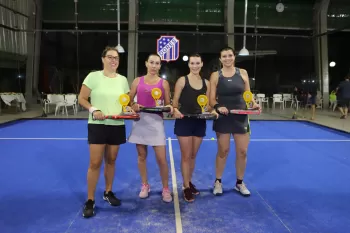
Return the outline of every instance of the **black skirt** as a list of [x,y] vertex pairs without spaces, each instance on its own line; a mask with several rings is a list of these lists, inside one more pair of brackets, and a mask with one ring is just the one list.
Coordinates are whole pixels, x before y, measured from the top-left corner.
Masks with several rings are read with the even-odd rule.
[[221,116],[216,120],[213,123],[213,130],[218,133],[227,134],[243,134],[250,133],[250,127],[248,115],[229,115],[227,116]]

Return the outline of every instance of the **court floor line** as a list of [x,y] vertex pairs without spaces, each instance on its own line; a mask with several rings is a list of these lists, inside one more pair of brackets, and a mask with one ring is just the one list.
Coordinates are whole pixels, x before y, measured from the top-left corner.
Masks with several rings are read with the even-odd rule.
[[255,191],[261,199],[265,205],[266,205],[268,209],[281,223],[287,230],[288,232],[292,232],[291,230],[283,221],[272,207],[272,206],[268,204],[268,203],[262,196],[258,191]]
[[[269,138],[265,139],[253,139],[249,140],[252,142],[350,142],[350,139],[292,139],[288,139]],[[49,138],[41,137],[26,137],[28,138],[20,137],[2,137],[4,138],[0,138],[0,140],[73,140],[71,141],[76,140],[78,141],[83,140],[87,140],[87,138],[55,138],[47,137]],[[216,141],[216,138],[205,138],[202,140],[207,141]],[[169,137],[167,141],[177,141],[178,139]],[[233,139],[230,140],[233,141]]]
[[78,216],[81,212],[81,209],[79,209],[79,210],[76,215],[75,215],[73,219],[70,223],[66,231],[64,232],[67,233],[69,232],[71,227],[75,222]]
[[173,192],[173,198],[175,213],[176,229],[176,233],[182,233],[182,226],[181,215],[180,210],[178,193],[177,184],[176,174],[175,169],[173,153],[172,144],[172,140],[169,136],[168,141],[169,155],[170,159],[171,169],[172,182]]

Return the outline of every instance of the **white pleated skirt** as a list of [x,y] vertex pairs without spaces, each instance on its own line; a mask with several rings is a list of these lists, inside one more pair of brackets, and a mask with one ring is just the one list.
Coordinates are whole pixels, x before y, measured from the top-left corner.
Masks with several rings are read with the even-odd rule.
[[161,146],[166,145],[166,138],[164,130],[164,121],[162,116],[156,114],[140,112],[140,120],[137,121],[133,121],[132,129],[128,141],[131,143],[146,145],[151,146]]

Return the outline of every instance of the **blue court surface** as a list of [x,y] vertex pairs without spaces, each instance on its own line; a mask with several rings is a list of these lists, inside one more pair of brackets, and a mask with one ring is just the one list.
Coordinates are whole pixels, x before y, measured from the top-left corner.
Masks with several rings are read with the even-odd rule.
[[[274,232],[279,233],[288,232],[323,233],[350,232],[350,135],[305,122],[291,121],[252,121],[252,138],[248,152],[248,161],[245,182],[252,194],[249,198],[240,196],[233,189],[235,183],[234,144],[232,140],[231,151],[223,178],[224,195],[219,197],[213,196],[211,192],[215,176],[216,139],[209,120],[207,134],[198,154],[193,182],[202,192],[192,204],[184,202],[181,191],[182,181],[180,169],[180,149],[173,131],[174,120],[166,120],[167,141],[170,187],[178,191],[174,195],[174,203],[165,203],[161,201],[161,182],[152,147],[149,148],[148,165],[149,182],[152,188],[151,196],[144,200],[139,199],[140,181],[137,165],[137,156],[135,146],[128,143],[122,146],[116,165],[116,173],[113,190],[122,201],[122,207],[112,207],[102,200],[104,181],[102,168],[96,195],[97,215],[89,219],[82,218],[82,206],[86,198],[86,176],[89,160],[86,120],[22,120],[13,124],[0,126],[1,167],[0,172],[0,233],[53,233],[124,232],[171,233],[175,232],[204,233],[220,232],[259,233]],[[127,128],[129,133],[131,122],[127,122]]]

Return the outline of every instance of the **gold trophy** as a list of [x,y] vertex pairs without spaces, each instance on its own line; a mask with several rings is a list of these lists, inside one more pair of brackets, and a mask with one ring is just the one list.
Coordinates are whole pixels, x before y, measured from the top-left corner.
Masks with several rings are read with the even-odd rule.
[[125,94],[121,94],[123,95],[120,95],[119,100],[119,102],[122,106],[122,113],[125,114],[129,113],[130,111],[130,109],[128,105],[130,101],[130,99],[129,95]]
[[153,98],[155,101],[156,107],[159,107],[160,106],[160,102],[159,100],[162,95],[162,93],[161,89],[157,88],[153,88],[151,92],[151,94]]
[[248,108],[252,108],[252,104],[253,96],[252,92],[248,91],[245,91],[243,94],[244,101],[245,101]]
[[200,106],[202,110],[202,113],[205,113],[207,110],[206,105],[207,107],[208,99],[206,95],[199,95],[197,98],[197,102]]

